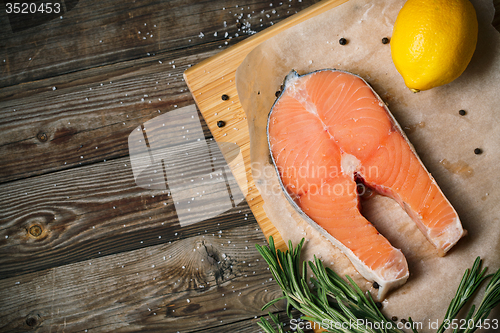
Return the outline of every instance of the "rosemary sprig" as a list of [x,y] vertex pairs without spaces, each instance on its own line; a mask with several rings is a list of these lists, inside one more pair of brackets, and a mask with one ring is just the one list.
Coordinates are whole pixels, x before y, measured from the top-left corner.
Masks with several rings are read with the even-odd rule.
[[[258,325],[263,329],[265,333],[285,333],[282,327],[278,317],[271,313],[269,313],[269,315],[272,320],[276,325],[278,329],[278,332],[276,332],[271,324],[271,323],[262,317],[260,318],[260,322],[258,322]],[[300,333],[304,333],[302,332],[304,331],[299,328],[297,328],[297,332]]]
[[[310,288],[307,282],[307,263],[303,262],[301,271],[300,254],[304,239],[293,249],[293,244],[289,241],[289,249],[284,252],[275,249],[274,240],[270,236],[269,247],[256,245],[257,249],[268,264],[274,278],[282,290],[284,296],[273,300],[264,306],[263,310],[283,299],[287,299],[287,315],[291,318],[291,307],[295,308],[303,314],[302,319],[320,324],[322,328],[326,328],[328,332],[341,333],[403,333],[379,311],[369,292],[365,295],[350,277],[346,276],[348,283],[329,268],[325,267],[318,258],[308,262],[310,268],[315,277],[310,279],[314,288]],[[495,274],[486,275],[486,268],[482,269],[482,261],[478,256],[471,269],[467,269],[449,306],[442,322],[436,333],[442,333],[451,327],[454,333],[472,333],[480,328],[493,309],[500,304],[500,268]],[[460,320],[458,325],[456,317],[464,306],[471,298],[484,281],[492,276],[486,287],[483,298],[477,309],[473,304],[465,319]],[[276,333],[269,322],[261,318],[259,325],[267,333]],[[284,333],[278,319],[270,313],[273,321],[278,325],[279,333]],[[409,318],[413,333],[418,333],[414,327],[412,319]]]
[[309,266],[316,278],[311,278],[314,289],[310,288],[307,282],[307,262],[302,262],[302,270],[300,270],[300,253],[303,245],[304,239],[293,249],[293,244],[289,241],[289,250],[284,252],[275,249],[274,240],[270,236],[269,247],[255,245],[268,264],[275,280],[283,291],[283,296],[272,301],[264,306],[263,310],[280,300],[287,299],[287,313],[291,318],[290,311],[292,307],[298,310],[304,315],[302,319],[317,323],[330,332],[343,333],[404,333],[399,329],[380,312],[370,294],[365,295],[357,285],[348,277],[349,283],[340,278],[333,270],[325,267],[317,257],[314,262],[309,262]]
[[[493,275],[489,275],[493,277],[492,278],[487,285],[485,291],[483,298],[475,314],[474,312],[475,306],[473,305],[467,315],[464,321],[464,325],[459,326],[466,326],[461,330],[455,329],[454,332],[467,333],[472,333],[485,324],[485,320],[493,309],[500,304],[500,269]],[[485,279],[490,276],[482,278],[481,282]],[[476,261],[480,258],[478,257]]]
[[[481,271],[482,261],[479,257],[477,257],[471,269],[467,269],[460,283],[455,296],[452,300],[448,308],[444,318],[436,333],[442,333],[448,328],[463,307],[469,300],[482,283],[488,276],[485,276],[486,268]],[[474,311],[474,307],[470,310]]]

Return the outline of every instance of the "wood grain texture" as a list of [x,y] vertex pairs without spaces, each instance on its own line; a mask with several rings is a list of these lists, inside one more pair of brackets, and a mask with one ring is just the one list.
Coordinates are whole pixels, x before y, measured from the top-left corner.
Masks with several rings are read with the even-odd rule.
[[[265,244],[265,239],[256,223],[252,222],[240,227],[218,232],[207,232],[169,244],[163,244],[50,269],[17,277],[0,280],[0,332],[20,332],[30,329],[26,323],[27,318],[35,316],[37,332],[74,332],[87,330],[91,332],[136,332],[140,331],[185,332],[211,332],[216,327],[242,327],[258,329],[254,317],[265,315],[259,309],[268,301],[281,295],[279,288],[272,279],[266,264],[255,249],[254,244]],[[271,311],[278,311],[279,307],[272,307]],[[250,320],[243,325],[242,320]]]
[[[126,138],[132,129],[157,115],[158,109],[162,112],[194,103],[181,74],[190,66],[210,57],[227,47],[313,3],[309,0],[298,3],[277,5],[255,1],[241,2],[164,2],[142,1],[131,6],[118,5],[111,1],[81,1],[62,19],[50,21],[38,27],[12,34],[6,25],[0,32],[0,70],[2,74],[0,96],[0,144],[0,183],[64,169],[127,155]],[[95,45],[95,39],[106,35],[107,46]],[[201,29],[205,31],[203,37],[199,37]],[[8,24],[6,17],[1,23]],[[154,33],[150,29],[161,30]],[[101,147],[97,152],[95,146]]]
[[[181,228],[170,190],[147,190],[136,185],[129,158],[125,157],[104,162],[0,185],[0,279],[57,266],[167,242],[192,236],[205,231],[226,230],[254,220],[247,204],[243,202],[222,214],[199,223]],[[184,216],[200,214],[202,210],[205,215],[225,203],[229,194],[225,189],[206,187],[207,191],[196,199],[197,212],[183,212]],[[170,168],[184,174],[183,180],[202,175],[206,169],[199,165],[195,156],[200,152],[196,149],[191,149],[188,144],[174,147],[179,152],[191,152],[185,159]],[[220,152],[213,151],[213,169],[222,169],[226,164]],[[35,238],[29,230],[34,226],[40,227],[40,235]],[[172,179],[170,183],[179,182],[183,179]]]
[[[265,238],[255,219],[263,219],[257,210],[255,218],[246,202],[204,222],[181,228],[169,190],[147,190],[136,186],[130,167],[127,139],[132,130],[157,116],[194,103],[181,74],[192,65],[205,61],[248,37],[317,2],[313,0],[261,1],[254,0],[178,1],[139,0],[130,2],[85,0],[62,0],[66,10],[62,15],[35,22],[33,26],[14,28],[0,4],[0,216],[0,332],[257,332],[261,306],[280,293],[255,248],[254,243],[264,244]],[[225,86],[200,88],[201,99],[212,105],[208,117],[211,128],[200,117],[205,138],[219,137],[226,133],[213,127],[213,121],[225,119],[236,140],[247,148],[240,131],[247,125],[244,117],[226,113],[214,114],[218,108],[235,110],[238,103],[233,87]],[[201,170],[187,159],[179,167],[196,176]],[[249,202],[257,208],[261,204],[250,186]],[[229,93],[231,98],[225,105],[220,99],[221,93]],[[212,72],[214,80],[233,72]],[[283,314],[282,304],[270,310]],[[269,226],[263,226],[264,233],[269,235]],[[247,168],[241,177],[251,175]],[[206,204],[217,206],[217,199]],[[221,158],[215,167],[224,164]]]
[[[261,306],[278,291],[252,245],[265,241],[247,204],[243,203],[202,223],[180,228],[172,198],[167,191],[149,191],[137,186],[131,173],[127,139],[132,130],[158,116],[194,102],[183,80],[182,71],[309,5],[315,0],[281,2],[235,1],[136,1],[129,3],[64,0],[66,13],[32,28],[12,30],[3,9],[0,13],[0,136],[0,331],[102,331],[221,332],[220,328],[255,333]],[[194,176],[200,169],[188,159],[179,168]],[[205,139],[213,137],[200,116]],[[202,244],[206,254],[194,251],[194,244]],[[194,285],[193,281],[206,283],[205,288]],[[205,204],[217,207],[217,199]],[[184,270],[181,263],[184,259],[189,263]],[[169,185],[179,179],[168,179]],[[203,244],[205,237],[212,239]]]
[[[147,57],[148,54],[169,53],[181,49],[214,42],[214,49],[238,42],[229,38],[248,35],[266,28],[282,18],[290,15],[291,6],[289,2],[245,0],[209,1],[190,0],[186,1],[167,1],[145,0],[128,2],[81,0],[72,9],[53,19],[37,26],[21,31],[13,32],[5,11],[1,11],[0,30],[0,70],[1,76],[0,87],[8,86],[116,63]],[[294,1],[292,13],[307,7],[315,1],[307,0],[298,2]]]
[[[103,161],[128,155],[127,138],[134,128],[161,114],[194,103],[182,77],[182,71],[195,62],[214,54],[205,48],[196,49],[197,54],[190,56],[184,54],[174,58],[177,65],[174,69],[163,57],[157,56],[139,61],[126,62],[104,68],[85,71],[25,84],[23,88],[9,87],[0,90],[0,131],[5,134],[0,138],[0,183]],[[204,124],[206,137],[212,136]]]

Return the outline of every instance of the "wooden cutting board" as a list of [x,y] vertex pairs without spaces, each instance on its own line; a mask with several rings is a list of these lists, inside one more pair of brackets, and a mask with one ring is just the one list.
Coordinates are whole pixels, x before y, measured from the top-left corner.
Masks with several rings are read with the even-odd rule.
[[[250,149],[250,141],[246,115],[240,103],[237,93],[235,75],[238,67],[252,50],[261,43],[281,32],[304,21],[346,2],[348,0],[327,0],[318,3],[241,42],[190,68],[184,72],[184,78],[193,96],[198,107],[215,139],[219,142],[230,142],[235,143],[239,146],[244,162],[244,166],[229,163],[229,165],[252,211],[266,238],[273,237],[278,248],[285,249],[286,245],[278,231],[266,215],[262,207],[263,201],[254,183],[251,172]],[[225,126],[220,128],[216,125],[219,120],[225,121]],[[226,152],[221,149],[227,161],[232,152]],[[227,100],[221,99],[224,94],[228,96]]]

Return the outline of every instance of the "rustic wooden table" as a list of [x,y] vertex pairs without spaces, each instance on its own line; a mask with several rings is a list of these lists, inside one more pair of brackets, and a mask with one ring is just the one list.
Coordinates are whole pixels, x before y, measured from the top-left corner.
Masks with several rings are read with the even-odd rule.
[[[158,116],[195,103],[181,75],[187,68],[313,4],[315,0],[279,0],[164,1],[56,0],[59,14],[7,15],[7,5],[0,7],[0,130],[3,134],[0,145],[0,332],[129,332],[150,331],[173,332],[256,332],[262,306],[280,293],[253,244],[266,242],[245,200],[230,210],[197,224],[181,227],[170,191],[144,189],[136,184],[131,166],[128,139],[133,130]],[[186,163],[182,168],[187,173],[197,173],[201,165]],[[210,141],[211,134],[200,115],[204,137]]]
[[[131,132],[150,120],[195,103],[181,75],[187,68],[313,4],[316,0],[267,0],[167,1],[53,0],[52,13],[8,15],[8,1],[0,9],[0,219],[0,332],[36,332],[257,332],[261,305],[281,294],[253,244],[266,242],[245,201],[214,217],[181,228],[170,190],[141,188],[136,182],[131,164],[128,139]],[[187,162],[182,168],[183,172],[196,174],[202,165]],[[199,114],[205,141],[213,137]],[[272,311],[280,313],[284,308],[274,307]]]

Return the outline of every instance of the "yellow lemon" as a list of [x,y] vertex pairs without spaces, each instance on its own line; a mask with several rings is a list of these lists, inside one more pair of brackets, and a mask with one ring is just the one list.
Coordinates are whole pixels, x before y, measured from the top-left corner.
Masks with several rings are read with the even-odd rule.
[[396,68],[403,78],[407,87],[415,92],[429,89],[449,83],[461,75],[469,63],[476,47],[478,31],[478,24],[475,10],[469,0],[408,0],[401,9],[396,20],[391,41],[391,50],[392,58]]

